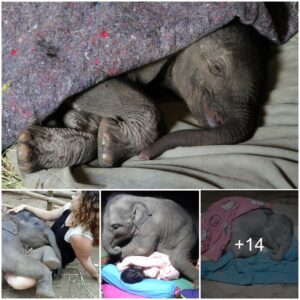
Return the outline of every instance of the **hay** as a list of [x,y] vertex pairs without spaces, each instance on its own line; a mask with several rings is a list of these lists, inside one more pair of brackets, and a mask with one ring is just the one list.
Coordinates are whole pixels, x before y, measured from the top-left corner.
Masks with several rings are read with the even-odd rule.
[[[26,188],[23,183],[19,176],[17,171],[10,161],[9,160],[6,154],[10,149],[7,149],[2,155],[2,189],[22,189]],[[12,151],[17,151],[14,149],[12,149]]]

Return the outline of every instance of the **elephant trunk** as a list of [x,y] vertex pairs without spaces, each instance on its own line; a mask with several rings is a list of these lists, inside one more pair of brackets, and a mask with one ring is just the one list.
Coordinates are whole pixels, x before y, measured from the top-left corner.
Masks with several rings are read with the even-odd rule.
[[245,141],[250,135],[252,133],[254,121],[251,114],[247,114],[245,118],[238,118],[232,119],[226,123],[219,127],[214,128],[189,130],[182,130],[170,133],[166,135],[161,138],[148,148],[142,151],[139,157],[142,161],[143,160],[151,159],[159,155],[165,151],[179,146],[193,146],[210,145],[233,144],[239,143]]
[[272,252],[269,254],[270,258],[276,261],[281,261],[284,257],[285,254],[288,250],[290,246],[290,244],[281,244],[278,249],[276,253]]
[[120,247],[113,245],[112,247],[113,239],[114,241],[114,236],[111,234],[104,231],[102,237],[102,244],[104,248],[110,255],[117,256],[121,254],[121,249]]

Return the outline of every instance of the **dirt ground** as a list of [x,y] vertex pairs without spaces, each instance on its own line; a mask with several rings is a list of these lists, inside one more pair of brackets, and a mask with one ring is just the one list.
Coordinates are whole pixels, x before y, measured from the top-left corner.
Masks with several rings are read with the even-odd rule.
[[[78,260],[76,260],[67,266],[61,279],[53,281],[53,287],[57,298],[99,298],[99,283],[87,273],[80,264]],[[46,201],[31,198],[27,196],[20,195],[9,192],[2,192],[2,213],[6,211],[5,204],[13,206],[26,203],[27,204],[46,209]],[[2,298],[36,298],[35,292],[34,288],[22,291],[14,290],[3,280],[2,285]],[[92,257],[93,263],[99,265],[99,248],[97,247],[93,249]],[[69,201],[66,199],[60,198],[55,198],[65,201]]]

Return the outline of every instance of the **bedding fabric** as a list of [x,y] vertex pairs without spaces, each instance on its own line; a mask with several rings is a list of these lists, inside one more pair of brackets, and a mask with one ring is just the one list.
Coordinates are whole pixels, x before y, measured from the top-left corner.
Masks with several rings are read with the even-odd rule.
[[[291,298],[298,298],[298,284],[286,284],[282,283],[245,285],[244,286],[211,280],[206,280],[202,278],[201,283],[201,294],[202,298],[243,298],[247,299],[252,298],[271,298],[269,299],[278,298],[284,299]],[[286,190],[277,191],[279,190],[264,190],[256,191],[250,190],[252,191],[238,191],[239,195],[256,199],[263,200],[272,204],[272,209],[274,213],[284,214],[290,218],[294,225],[294,237],[298,239],[298,191]],[[225,191],[222,190],[218,191],[203,191],[203,195],[201,199],[201,211],[203,212],[208,209],[212,202],[220,198],[237,195],[237,191]],[[286,272],[290,272],[288,268]]]
[[[298,34],[285,44],[274,48],[274,52],[269,62],[267,91],[262,98],[262,107],[258,116],[258,126],[252,138],[246,142],[236,145],[199,146],[195,147],[180,147],[167,151],[157,158],[151,161],[139,161],[137,156],[133,157],[122,164],[121,168],[98,168],[96,163],[67,168],[43,170],[29,175],[20,174],[27,188],[191,188],[243,188],[247,189],[258,188],[283,189],[297,188],[298,184]],[[173,96],[169,96],[166,102],[160,105],[167,127],[171,132],[180,129],[197,128],[197,122],[186,109],[183,103],[176,101]],[[6,133],[7,127],[15,134],[24,122],[17,116],[18,129],[10,122],[16,118],[11,116],[17,113],[10,108],[11,98],[6,94],[3,99],[4,116],[9,110],[9,115],[3,118],[3,127],[4,139],[8,141]],[[8,151],[9,160],[17,167],[15,149]],[[195,11],[198,3],[190,4],[182,3],[179,5],[186,5],[186,11],[191,6]],[[214,3],[215,8],[222,3]],[[23,96],[24,104],[27,98]]]
[[114,286],[110,284],[103,284],[102,283],[101,288],[104,298],[122,298],[120,299],[127,298],[145,298],[145,297],[132,294],[125,292]]
[[107,282],[128,293],[139,295],[148,298],[174,298],[176,293],[177,286],[175,281],[165,281],[154,279],[145,279],[139,283],[129,284],[123,282],[120,277],[120,273],[115,265],[111,264],[108,264],[101,269],[101,276],[103,280]]
[[298,243],[296,239],[294,239],[290,248],[282,261],[275,261],[270,258],[266,252],[262,252],[254,256],[246,258],[238,258],[234,259],[232,252],[228,252],[220,258],[218,262],[204,261],[201,265],[201,279],[218,281],[240,285],[266,284],[283,283],[298,284]]
[[216,262],[221,256],[231,237],[232,223],[234,219],[253,210],[260,208],[265,208],[272,209],[270,204],[255,200],[247,197],[236,196],[234,197],[227,197],[219,200],[211,205],[206,212],[202,214],[201,219],[201,254]]
[[38,123],[54,111],[63,100],[90,87],[98,82],[171,54],[179,50],[207,34],[228,23],[236,17],[243,23],[253,25],[259,32],[273,41],[280,43],[288,40],[298,30],[298,7],[296,2],[287,3],[237,2],[191,2],[179,3],[89,2],[40,3],[22,2],[4,2],[2,6],[2,74],[3,89],[2,144],[5,149],[14,142],[22,129],[33,123]]

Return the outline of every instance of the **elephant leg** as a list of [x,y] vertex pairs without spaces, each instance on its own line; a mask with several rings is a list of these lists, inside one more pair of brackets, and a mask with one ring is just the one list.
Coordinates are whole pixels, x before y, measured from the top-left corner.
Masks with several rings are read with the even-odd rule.
[[[150,144],[154,142],[156,135],[152,136],[145,132],[144,131],[146,124],[151,118],[146,118],[150,116],[144,113],[140,115],[133,115],[132,118],[110,117],[103,118],[101,121],[98,133],[98,160],[101,167],[111,167],[118,166],[126,160],[137,154],[143,149],[145,144]],[[150,111],[149,114],[153,114]]]
[[10,258],[9,262],[6,262],[6,268],[4,271],[15,275],[27,278],[33,278],[37,280],[37,284],[36,293],[38,297],[44,297],[51,298],[56,297],[52,287],[52,275],[50,270],[42,263],[36,259],[31,257],[27,255],[19,255],[16,257]]
[[194,285],[194,289],[199,287],[199,273],[194,265],[190,262],[188,254],[176,249],[177,250],[167,250],[163,252],[168,255],[169,255],[170,261],[174,268],[176,269],[185,276],[189,279],[193,281]]
[[96,135],[92,133],[79,131],[73,129],[61,128],[49,128],[37,126],[30,127],[21,134],[18,140],[17,149],[17,157],[20,170],[26,173],[34,172],[46,168],[59,168],[76,165],[88,162],[95,158],[97,152]]
[[166,249],[162,248],[157,250],[168,255],[171,263],[175,269],[176,269],[185,276],[189,279],[193,281],[195,289],[199,287],[199,273],[194,265],[190,262],[190,253],[196,243],[196,234],[192,234],[194,235],[186,236],[181,242],[176,245],[176,248],[172,249]]
[[[98,147],[98,159],[101,167],[110,167],[117,166],[127,159],[139,153],[143,149],[154,143],[161,133],[162,128],[160,112],[149,99],[130,84],[117,79],[112,79],[99,84],[78,96],[72,103],[73,110],[68,111],[63,118],[63,123],[70,128],[48,128],[36,126],[31,127],[21,134],[18,141],[17,151],[18,161],[21,171],[29,173],[45,168],[58,168],[86,163],[96,157]],[[100,124],[96,129],[98,120]]]
[[79,110],[74,108],[69,108],[62,117],[62,122],[64,126],[64,127],[73,129],[84,132],[88,132],[92,133],[96,135],[98,131],[99,125],[101,118],[100,116],[82,111]]
[[235,243],[239,243],[240,240],[240,242],[242,246],[234,245],[232,249],[233,254],[235,258],[243,257],[242,258],[253,256],[257,254],[259,250],[259,249],[254,247],[257,242],[256,240],[252,239],[252,248],[251,250],[248,242],[247,244],[247,241],[249,238],[245,239],[240,239]]
[[60,261],[57,257],[53,249],[49,246],[43,246],[41,247],[30,251],[27,255],[40,261],[46,265],[50,270],[55,270],[59,268],[60,266]]
[[232,251],[235,258],[244,257],[249,257],[257,254],[257,253],[259,249],[254,247],[256,246],[257,240],[253,238],[252,239],[251,244],[252,242],[251,249],[249,242],[247,242],[251,236],[250,234],[246,232],[244,227],[240,227],[242,228],[234,228],[232,232],[230,241],[226,247],[226,251],[230,250]]
[[109,167],[118,166],[129,158],[139,153],[146,147],[153,144],[161,133],[163,127],[161,124],[160,113],[153,103],[131,85],[120,81],[109,81],[106,87],[106,94],[110,89],[113,96],[109,98],[109,104],[107,101],[103,103],[101,108],[104,117],[101,121],[98,133],[98,159],[101,167]]
[[101,83],[77,97],[71,104],[74,108],[98,115],[102,117],[98,133],[98,159],[101,167],[108,167],[117,166],[127,159],[139,153],[141,150],[150,145],[159,137],[162,128],[160,111],[155,107],[153,102],[129,82],[123,81],[119,79],[111,79]]

